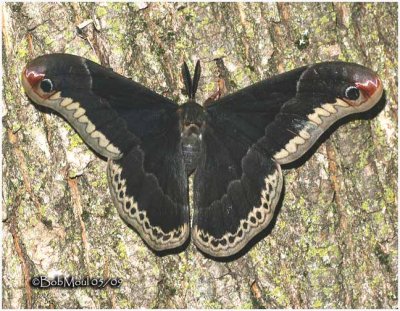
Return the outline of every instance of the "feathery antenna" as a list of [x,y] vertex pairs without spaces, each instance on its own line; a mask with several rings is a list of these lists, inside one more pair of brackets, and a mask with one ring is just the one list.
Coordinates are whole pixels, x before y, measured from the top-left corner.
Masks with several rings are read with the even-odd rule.
[[183,63],[182,68],[182,75],[187,93],[190,100],[194,100],[195,99],[195,95],[197,90],[200,77],[201,73],[200,61],[198,60],[196,63],[193,79],[193,81],[191,76],[187,65],[186,62]]

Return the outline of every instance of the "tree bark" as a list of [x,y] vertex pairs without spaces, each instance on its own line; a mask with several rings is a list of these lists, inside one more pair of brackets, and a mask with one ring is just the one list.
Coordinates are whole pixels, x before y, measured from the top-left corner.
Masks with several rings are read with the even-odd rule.
[[[3,60],[3,302],[3,308],[241,308],[395,308],[397,304],[397,72],[397,3],[273,3],[166,3],[162,4],[82,3],[8,3],[2,6]],[[305,64],[338,59],[363,64],[379,73],[386,89],[386,105],[375,118],[353,120],[341,126],[315,148],[315,153],[307,158],[303,165],[284,171],[286,185],[282,204],[271,232],[243,256],[227,262],[208,259],[191,244],[181,253],[159,257],[148,249],[137,234],[125,225],[112,204],[106,181],[106,163],[93,154],[64,120],[49,110],[32,105],[24,93],[20,81],[21,70],[29,60],[44,53],[67,52],[92,59],[176,101],[184,102],[180,66],[185,59],[192,67],[198,58],[202,63],[202,75],[197,98],[200,103],[215,92],[217,79],[225,81],[229,93],[260,80]],[[59,288],[40,290],[31,287],[30,280],[36,275],[53,276],[57,274],[81,278],[85,276],[122,278],[122,285],[118,288],[95,289],[88,287],[70,290]]]

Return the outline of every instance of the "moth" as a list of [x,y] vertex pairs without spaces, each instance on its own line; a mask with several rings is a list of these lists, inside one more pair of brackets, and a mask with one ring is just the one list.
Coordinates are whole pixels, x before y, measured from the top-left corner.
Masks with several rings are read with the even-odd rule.
[[[159,251],[180,247],[191,236],[196,246],[202,251],[214,257],[230,256],[239,252],[251,239],[269,225],[282,190],[283,181],[281,166],[299,159],[333,123],[347,115],[368,110],[378,102],[383,92],[382,82],[374,72],[358,64],[342,62],[325,62],[302,67],[264,80],[203,106],[196,102],[195,97],[199,82],[201,69],[198,61],[192,78],[186,63],[181,68],[189,101],[180,105],[123,76],[82,57],[65,54],[51,54],[38,57],[30,62],[22,72],[22,84],[29,98],[36,104],[51,108],[63,116],[94,151],[108,159],[108,181],[112,199],[122,219],[134,228],[152,249]],[[190,225],[188,189],[188,177],[194,173],[193,196],[194,214]]]

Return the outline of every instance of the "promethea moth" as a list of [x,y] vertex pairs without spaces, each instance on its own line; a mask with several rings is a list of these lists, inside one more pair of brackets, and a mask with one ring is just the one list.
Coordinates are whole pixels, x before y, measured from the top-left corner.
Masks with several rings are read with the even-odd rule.
[[[146,243],[153,249],[158,251],[180,247],[191,236],[199,249],[215,257],[229,256],[237,253],[256,235],[270,224],[282,190],[283,180],[280,165],[292,162],[300,158],[333,123],[347,115],[368,110],[378,102],[383,92],[382,83],[376,74],[369,69],[357,64],[341,62],[325,62],[302,67],[262,81],[219,99],[208,105],[199,105],[195,100],[200,74],[200,65],[198,61],[193,80],[185,63],[181,68],[189,100],[180,105],[113,71],[84,58],[65,54],[52,54],[38,57],[27,65],[22,74],[22,82],[28,96],[37,104],[51,108],[61,114],[73,127],[87,144],[99,154],[108,159],[108,180],[112,198],[122,219],[135,228]],[[194,214],[190,223],[188,189],[188,176],[194,173]]]

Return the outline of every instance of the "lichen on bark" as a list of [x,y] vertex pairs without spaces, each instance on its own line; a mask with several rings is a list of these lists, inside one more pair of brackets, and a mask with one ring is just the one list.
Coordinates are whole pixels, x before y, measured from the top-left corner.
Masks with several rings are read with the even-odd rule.
[[[3,308],[10,308],[269,308],[284,307],[301,308],[395,308],[397,304],[397,113],[397,3],[391,3],[141,3],[8,3],[3,6],[3,252]],[[179,254],[157,257],[145,246],[140,237],[123,223],[111,202],[106,183],[106,163],[94,155],[59,116],[31,104],[22,90],[19,75],[28,60],[39,55],[53,52],[68,52],[97,61],[176,101],[184,102],[180,66],[185,59],[192,68],[197,58],[202,61],[203,72],[197,99],[202,102],[215,91],[217,78],[224,78],[229,93],[269,76],[307,64],[337,59],[363,64],[379,72],[385,87],[387,104],[374,119],[353,121],[340,127],[318,146],[315,153],[302,166],[284,171],[286,182],[283,203],[272,232],[236,261],[220,262],[206,258],[192,245]],[[117,289],[95,290],[91,288],[36,290],[29,285],[30,278],[36,275],[52,276],[58,273],[80,277],[121,277],[123,284]],[[87,26],[77,31],[76,27],[88,21]]]

